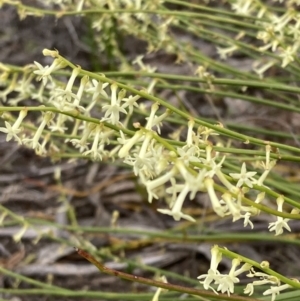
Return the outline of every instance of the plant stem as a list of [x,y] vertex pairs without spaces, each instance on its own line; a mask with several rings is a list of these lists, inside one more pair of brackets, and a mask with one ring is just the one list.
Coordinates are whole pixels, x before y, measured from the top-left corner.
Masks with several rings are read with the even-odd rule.
[[167,283],[146,278],[122,272],[109,268],[105,266],[97,260],[89,253],[79,248],[75,248],[78,254],[87,260],[98,268],[102,272],[106,274],[130,281],[148,285],[179,292],[209,298],[213,298],[219,300],[226,300],[230,301],[234,300],[245,301],[258,301],[257,299],[249,298],[248,297],[234,296],[235,295],[230,296],[223,294],[219,294],[217,295],[213,293],[208,291],[185,287],[178,285]]

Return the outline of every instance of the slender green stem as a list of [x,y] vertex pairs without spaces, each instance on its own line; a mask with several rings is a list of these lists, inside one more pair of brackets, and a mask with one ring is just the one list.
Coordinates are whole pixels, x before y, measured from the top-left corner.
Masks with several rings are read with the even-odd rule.
[[233,259],[233,258],[237,258],[246,263],[248,263],[264,272],[265,273],[276,277],[281,281],[284,283],[289,284],[291,287],[300,289],[300,283],[294,280],[288,278],[280,274],[269,268],[265,268],[261,267],[261,264],[257,262],[240,255],[236,253],[232,252],[225,248],[219,248],[219,251],[226,256]]
[[38,287],[49,290],[54,290],[58,292],[56,293],[66,293],[71,292],[71,290],[59,287],[60,286],[57,286],[49,284],[36,280],[30,278],[19,274],[20,273],[15,273],[6,269],[5,268],[0,266],[0,273],[14,278],[24,282],[35,286]]

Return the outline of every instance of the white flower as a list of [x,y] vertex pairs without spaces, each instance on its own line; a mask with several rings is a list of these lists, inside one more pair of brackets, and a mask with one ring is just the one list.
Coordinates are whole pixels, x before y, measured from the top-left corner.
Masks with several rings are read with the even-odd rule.
[[197,192],[201,190],[203,191],[205,189],[204,180],[206,172],[207,172],[206,169],[203,169],[195,176],[190,173],[187,168],[187,165],[185,165],[184,161],[179,158],[175,161],[175,165],[184,179],[185,183],[189,187],[189,191],[191,192],[190,196],[190,200],[194,199],[195,196]]
[[225,214],[225,212],[226,208],[222,206],[215,192],[214,187],[214,182],[211,178],[207,178],[204,180],[204,184],[206,188],[212,204],[212,206],[214,210],[219,216],[223,217]]
[[86,85],[89,81],[89,77],[85,75],[81,79],[79,88],[77,92],[76,97],[73,103],[73,107],[78,108],[78,106],[82,111],[86,111],[85,110],[83,107],[79,107],[79,106],[84,90]]
[[276,286],[271,286],[270,289],[266,290],[263,294],[264,296],[268,295],[272,295],[271,300],[271,301],[275,301],[276,296],[280,294],[280,292],[286,289],[287,289],[292,287],[288,284],[282,284],[284,285]]
[[43,119],[35,134],[33,138],[29,138],[23,139],[23,143],[29,147],[35,149],[41,149],[41,145],[39,144],[39,140],[41,136],[46,125],[49,125],[50,121],[53,119],[54,115],[52,112],[45,112],[47,113],[43,114]]
[[250,212],[246,212],[242,217],[244,218],[244,224],[243,222],[244,227],[245,227],[249,224],[252,230],[254,227],[254,226],[251,220],[250,221],[251,215],[251,213]]
[[90,154],[93,160],[98,160],[96,159],[102,160],[102,156],[98,149],[99,142],[101,133],[102,133],[103,127],[103,125],[101,124],[97,126],[96,126],[95,130],[94,128],[95,135],[93,138],[93,142],[92,146],[90,150],[84,152],[83,155],[86,156]]
[[20,242],[23,236],[28,229],[29,228],[29,224],[25,222],[22,227],[17,233],[13,235],[13,239],[16,243]]
[[194,119],[190,119],[188,122],[188,129],[186,142],[187,146],[192,146],[193,144],[193,138],[195,135],[195,134],[193,130],[194,125],[195,123]]
[[157,209],[158,212],[169,215],[173,216],[174,220],[178,221],[182,218],[188,220],[192,222],[195,222],[195,219],[194,219],[190,216],[186,214],[183,214],[181,211],[184,201],[186,197],[189,192],[189,186],[187,185],[186,184],[178,196],[171,210],[167,209]]
[[236,187],[240,187],[244,185],[245,184],[252,189],[254,180],[252,177],[256,175],[257,172],[248,172],[247,173],[245,161],[242,165],[241,169],[241,173],[229,173],[230,176],[234,179],[238,180]]
[[223,293],[227,292],[228,295],[234,293],[234,284],[239,283],[239,279],[237,278],[235,273],[236,269],[240,264],[240,260],[239,260],[235,258],[235,259],[232,260],[232,266],[230,271],[228,275],[222,275],[222,277],[218,280],[219,284],[217,290],[217,291],[221,291]]
[[155,171],[156,175],[159,175],[167,170],[168,170],[169,163],[168,156],[168,150],[164,150],[166,149],[160,144],[156,143],[156,140],[153,139],[151,143],[150,150],[149,150],[152,154],[153,158],[156,162],[155,167]]
[[155,125],[154,123],[156,115],[155,115],[159,107],[159,104],[157,103],[153,103],[155,104],[152,104],[150,113],[149,117],[146,117],[147,123],[145,127],[146,129],[151,130],[153,129],[151,128]]
[[68,116],[67,116],[63,114],[58,114],[58,116],[55,123],[53,122],[49,127],[49,128],[52,132],[56,132],[65,133],[65,132],[68,128],[65,126],[65,122],[68,120]]
[[241,218],[241,207],[239,203],[228,193],[224,193],[222,196],[223,201],[224,201],[227,206],[228,212],[227,214],[231,214],[233,217],[233,223]]
[[146,181],[144,184],[146,187],[148,194],[148,199],[149,203],[151,203],[153,197],[157,199],[158,198],[154,192],[152,191],[154,190],[160,186],[161,186],[168,182],[169,181],[175,176],[176,172],[176,168],[172,168],[170,171],[159,177],[154,180],[150,181]]
[[[205,175],[206,170],[204,169],[199,172],[197,176],[195,176],[189,172],[183,161],[179,159],[175,160],[174,168],[170,172],[156,180],[150,182],[151,187],[148,186],[148,189],[153,187],[153,185],[157,185],[161,183],[164,183],[170,180],[172,186],[166,190],[167,193],[172,194],[171,200],[172,201],[168,203],[172,210],[166,209],[158,209],[159,212],[170,215],[177,221],[183,218],[193,222],[196,221],[190,216],[182,213],[181,211],[184,201],[190,192],[190,200],[194,199],[197,192],[204,189],[204,185],[203,182]],[[179,172],[184,180],[184,184],[176,184],[175,175]]]
[[[17,84],[18,74],[19,73],[13,73],[12,78],[9,82],[9,84],[4,90],[0,91],[0,99],[2,99],[4,103],[5,102],[7,101],[7,95],[11,93],[11,92],[15,90]],[[6,78],[2,80],[0,76],[0,80],[1,86],[5,84],[7,80]],[[0,66],[2,69],[1,63]],[[10,72],[10,71],[6,71],[9,72],[8,75]]]
[[120,113],[127,114],[127,112],[120,104],[120,99],[117,98],[117,88],[118,88],[116,84],[112,84],[111,87],[111,104],[102,106],[102,110],[105,111],[104,119],[102,120],[108,120],[111,124],[115,125],[119,123],[120,115]]
[[253,66],[253,71],[258,74],[260,78],[263,78],[263,74],[270,68],[276,64],[276,61],[274,60],[269,60],[271,61],[264,62],[258,61],[260,62],[255,62]]
[[293,46],[289,46],[285,49],[281,49],[281,53],[278,55],[282,58],[282,62],[281,67],[284,68],[290,63],[294,61],[294,58],[297,54],[298,46],[297,44],[297,47]]
[[233,46],[229,46],[225,48],[217,47],[215,48],[217,48],[217,52],[220,56],[220,59],[225,60],[227,59],[227,57],[232,55],[234,51],[238,50],[238,49],[237,45],[231,45]]
[[126,140],[122,131],[120,131],[121,138],[118,138],[118,142],[121,144],[123,144],[122,148],[119,151],[118,156],[121,158],[127,157],[132,147],[141,139],[144,134],[145,133],[141,130],[138,131],[135,132],[135,133],[130,139]]
[[219,250],[219,248],[216,244],[211,250],[211,254],[210,269],[209,269],[207,274],[204,274],[197,277],[197,279],[201,279],[205,278],[205,280],[200,282],[206,290],[211,289],[217,294],[217,292],[211,286],[211,282],[219,283],[221,276],[220,272],[218,270],[218,266],[222,259],[222,254]]
[[134,107],[139,108],[139,106],[137,102],[137,100],[142,96],[138,95],[133,96],[131,95],[127,98],[123,98],[120,100],[124,102],[124,104],[122,106],[124,109],[128,107],[129,111],[127,112],[131,115],[133,112]]
[[237,0],[231,5],[232,9],[233,10],[234,10],[236,14],[243,15],[251,15],[251,11],[254,9],[254,5],[252,4],[256,3],[251,0]]
[[43,49],[42,53],[43,53],[44,56],[50,56],[54,58],[58,58],[59,56],[59,52],[56,50]]
[[6,141],[10,141],[13,137],[20,145],[21,143],[21,139],[16,135],[21,131],[20,128],[21,124],[23,120],[26,116],[27,115],[27,111],[26,109],[22,109],[20,112],[18,117],[14,124],[11,126],[9,122],[5,121],[5,127],[0,127],[0,132],[6,133],[7,134]]
[[[224,162],[226,157],[224,156],[221,160],[220,162],[216,163],[216,159],[218,158],[210,158],[208,149],[212,150],[211,149],[211,147],[207,147],[206,149],[207,157],[204,163],[208,165],[210,169],[211,170],[207,171],[207,177],[213,178],[216,173],[221,170],[223,163]],[[223,178],[225,178],[224,175]],[[233,186],[232,183],[231,185]],[[221,177],[222,179],[222,176]]]
[[187,165],[191,162],[201,162],[200,157],[199,159],[200,150],[197,146],[193,145],[190,146],[186,145],[182,146],[184,147],[179,147],[176,149],[178,154],[178,158],[182,159],[185,164]]
[[142,157],[139,156],[139,154],[135,153],[131,157],[127,157],[124,161],[124,163],[129,164],[127,165],[133,166],[133,170],[135,175],[140,175],[140,177],[142,172],[146,177],[151,177],[155,175],[155,171],[154,167],[156,162],[154,162],[152,154],[149,152]]
[[[289,230],[287,231],[291,232],[291,229],[288,224],[289,219],[278,216],[277,217],[277,221],[275,222],[269,223],[269,225],[268,227],[270,232],[275,231],[275,236],[277,236],[283,233],[284,229]],[[283,206],[284,200],[282,196],[279,196],[276,201],[277,201],[278,211],[281,212],[283,211]]]
[[86,92],[93,94],[92,98],[92,102],[97,101],[99,96],[103,96],[104,98],[108,98],[108,96],[106,92],[103,90],[110,84],[106,83],[103,83],[94,79],[92,79],[92,87],[91,87],[87,89],[86,88]]
[[51,75],[51,73],[59,69],[66,67],[66,65],[61,59],[57,58],[52,62],[52,63],[50,67],[48,66],[43,67],[41,64],[35,61],[34,64],[37,66],[38,70],[33,71],[33,73],[38,75],[37,79],[38,81],[42,80],[44,87],[47,83],[48,79],[51,80],[52,80]]
[[69,79],[65,89],[62,89],[58,88],[54,90],[53,94],[49,101],[53,103],[55,107],[56,107],[61,110],[68,110],[73,109],[71,102],[72,102],[72,99],[78,99],[77,95],[72,92],[72,90],[75,80],[79,74],[81,69],[82,68],[78,67],[72,70],[72,73]]
[[40,87],[38,91],[31,94],[31,98],[33,99],[37,99],[40,103],[44,103],[45,102],[47,98],[46,97],[43,93],[44,93],[44,88],[45,88],[44,84],[40,84]]
[[87,123],[89,124],[85,125],[83,133],[80,140],[76,139],[71,139],[71,141],[70,141],[75,147],[80,149],[79,152],[81,153],[86,149],[88,148],[88,143],[87,141],[91,133],[94,129],[97,126],[93,123]]
[[138,56],[137,56],[135,60],[131,63],[136,64],[140,67],[141,72],[142,71],[145,71],[149,73],[154,73],[156,69],[156,67],[152,67],[148,65],[146,65],[142,62],[143,56],[144,55],[140,55]]
[[[253,282],[248,284],[244,290],[244,293],[250,295],[252,295],[254,292],[254,287],[256,286],[267,285],[265,284],[277,285],[279,288],[280,282],[280,281],[277,277],[269,275],[265,273],[261,272],[256,272],[252,267],[249,272],[246,276],[250,278],[259,277],[260,280],[253,281]],[[266,290],[267,294],[271,294],[271,290]]]
[[274,160],[271,161],[264,165],[265,169],[264,172],[263,172],[258,180],[254,179],[253,182],[253,184],[260,185],[258,186],[263,186],[263,183],[266,178],[270,172],[272,168],[276,165],[276,161]]
[[154,118],[152,125],[152,127],[156,127],[157,132],[160,134],[161,134],[161,129],[160,129],[162,125],[162,121],[170,115],[170,110],[166,110],[164,113],[159,116],[155,115]]

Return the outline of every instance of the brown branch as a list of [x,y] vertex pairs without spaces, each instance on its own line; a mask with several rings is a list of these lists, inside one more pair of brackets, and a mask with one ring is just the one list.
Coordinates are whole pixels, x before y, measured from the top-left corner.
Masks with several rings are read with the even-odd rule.
[[205,290],[201,290],[163,282],[150,279],[122,272],[109,268],[105,266],[97,260],[89,253],[79,248],[75,248],[76,252],[81,256],[97,267],[100,271],[106,274],[113,276],[130,281],[139,283],[147,285],[161,288],[173,291],[177,291],[182,293],[186,293],[191,295],[195,295],[203,297],[216,299],[223,300],[234,301],[232,300],[241,301],[260,301],[256,299],[241,296],[233,295],[229,296],[225,294],[217,294]]

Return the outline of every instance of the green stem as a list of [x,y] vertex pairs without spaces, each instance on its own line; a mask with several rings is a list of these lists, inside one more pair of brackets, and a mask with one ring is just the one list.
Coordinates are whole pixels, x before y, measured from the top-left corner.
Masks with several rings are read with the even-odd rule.
[[257,263],[257,262],[240,255],[236,253],[232,252],[225,248],[219,248],[219,251],[226,256],[232,259],[235,258],[237,258],[246,263],[248,263],[264,272],[265,273],[269,275],[274,276],[284,283],[288,284],[294,288],[296,288],[300,289],[300,283],[296,281],[290,279],[280,274],[269,268],[265,268],[261,267],[260,263]]

